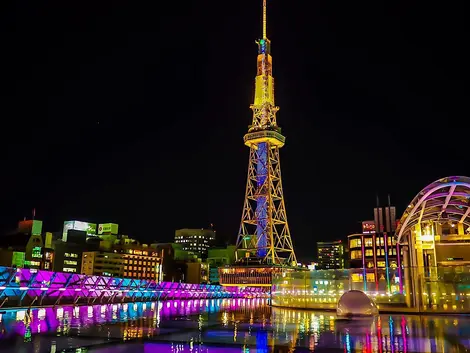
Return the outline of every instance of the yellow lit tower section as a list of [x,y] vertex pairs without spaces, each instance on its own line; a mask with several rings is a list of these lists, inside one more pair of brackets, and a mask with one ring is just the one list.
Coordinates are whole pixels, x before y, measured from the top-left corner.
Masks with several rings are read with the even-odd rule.
[[272,71],[271,43],[266,34],[266,0],[263,0],[263,37],[256,42],[258,46],[257,67],[257,75],[255,81],[255,95],[254,102],[251,106],[253,113],[253,119],[248,131],[244,138],[244,142],[250,149],[247,184],[241,222],[237,243],[237,262],[247,265],[281,265],[296,266],[296,260],[287,220],[282,185],[279,151],[285,142],[285,138],[281,133],[281,128],[277,125],[276,114],[279,108],[274,103],[274,82]]

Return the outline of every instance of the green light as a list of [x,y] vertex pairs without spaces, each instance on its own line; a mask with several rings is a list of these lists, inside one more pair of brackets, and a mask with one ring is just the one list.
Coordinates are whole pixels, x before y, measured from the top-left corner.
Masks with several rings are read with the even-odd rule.
[[261,39],[260,42],[261,45],[264,45],[265,42],[264,39]]

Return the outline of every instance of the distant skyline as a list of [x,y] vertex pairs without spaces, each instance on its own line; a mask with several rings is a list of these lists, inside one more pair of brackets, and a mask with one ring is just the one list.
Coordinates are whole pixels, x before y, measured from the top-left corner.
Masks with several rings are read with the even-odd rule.
[[[28,2],[10,5],[1,24],[3,51],[2,131],[0,141],[0,231],[9,231],[36,207],[36,217],[44,221],[45,230],[59,231],[64,220],[72,219],[119,223],[121,232],[145,241],[173,239],[175,228],[215,226],[218,236],[235,243],[239,226],[246,179],[248,151],[242,139],[250,123],[256,65],[256,40],[261,34],[261,0],[236,2],[224,5],[214,0],[188,1],[140,4],[126,1],[87,4],[66,2],[58,4]],[[341,3],[269,0],[268,36],[271,40],[279,124],[287,138],[281,159],[287,215],[298,258],[315,257],[315,241],[340,239],[359,230],[361,220],[372,219],[377,193],[384,204],[389,193],[399,216],[423,186],[448,175],[470,175],[465,132],[468,127],[464,92],[465,44],[463,3]]]

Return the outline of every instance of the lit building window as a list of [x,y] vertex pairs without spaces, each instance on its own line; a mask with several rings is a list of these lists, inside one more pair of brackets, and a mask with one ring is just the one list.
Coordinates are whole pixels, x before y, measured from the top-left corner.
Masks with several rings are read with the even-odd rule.
[[350,253],[351,259],[353,260],[357,259],[361,259],[362,257],[362,251],[360,250],[352,250]]
[[64,253],[64,257],[78,258],[78,254],[74,253]]
[[351,239],[350,242],[350,248],[357,248],[362,246],[362,243],[360,238],[356,239]]

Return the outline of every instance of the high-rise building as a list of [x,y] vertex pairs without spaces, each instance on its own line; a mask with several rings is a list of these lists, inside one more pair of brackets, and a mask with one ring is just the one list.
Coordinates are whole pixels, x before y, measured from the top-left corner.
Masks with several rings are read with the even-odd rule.
[[216,232],[211,229],[180,229],[175,231],[175,243],[182,245],[182,250],[194,253],[202,257],[207,257],[208,249],[214,245]]
[[321,270],[340,269],[344,269],[344,245],[341,240],[336,241],[328,242],[317,242],[318,264],[316,269]]

